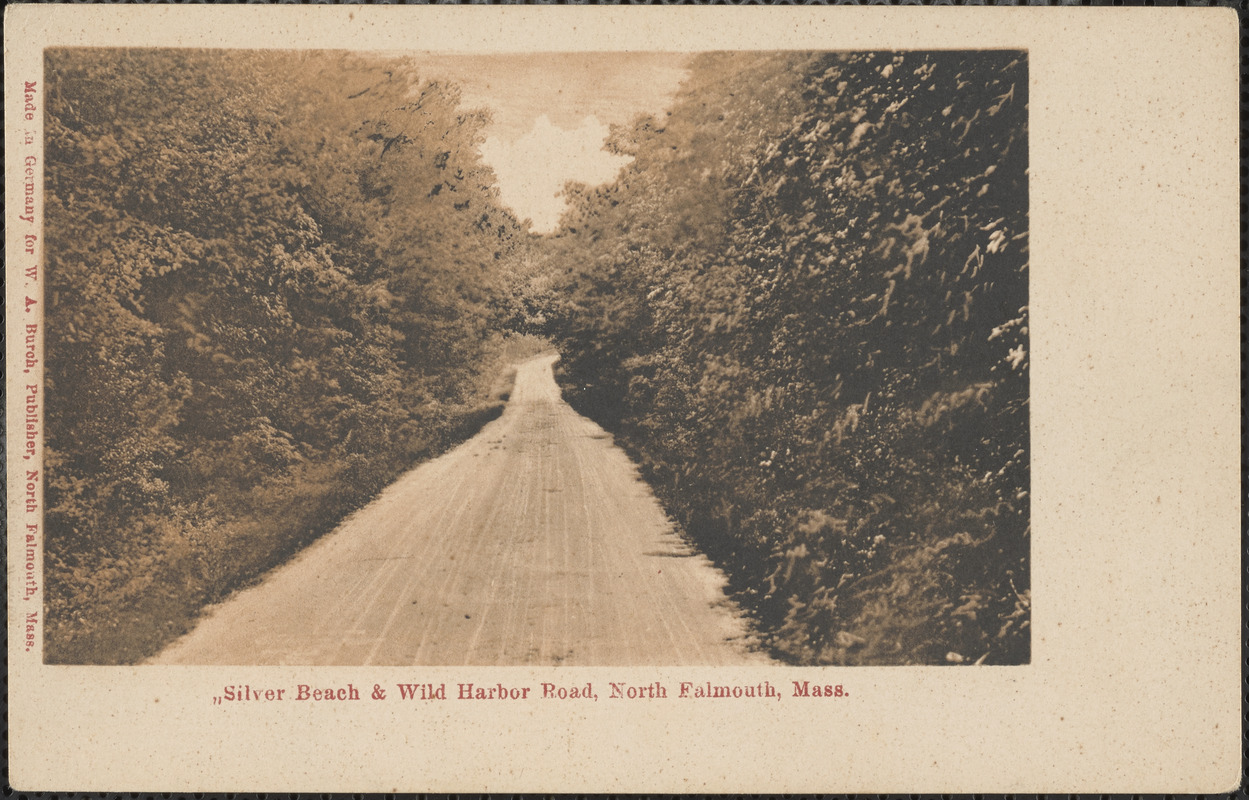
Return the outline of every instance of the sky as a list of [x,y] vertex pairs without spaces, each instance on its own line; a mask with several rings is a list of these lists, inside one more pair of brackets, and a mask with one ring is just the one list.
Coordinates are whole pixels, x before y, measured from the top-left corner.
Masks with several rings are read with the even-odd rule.
[[534,233],[554,231],[565,202],[557,196],[568,180],[595,185],[610,181],[629,159],[608,153],[601,148],[612,124],[626,124],[640,113],[662,114],[686,73],[684,53],[556,53],[476,56],[421,54],[415,58],[425,77],[447,79],[461,86],[463,106],[489,109],[493,118],[482,147],[483,158],[496,171],[501,198],[521,219],[530,218]]

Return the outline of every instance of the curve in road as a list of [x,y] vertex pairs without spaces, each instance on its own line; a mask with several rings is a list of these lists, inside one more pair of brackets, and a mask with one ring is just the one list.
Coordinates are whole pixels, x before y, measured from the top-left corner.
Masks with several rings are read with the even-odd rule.
[[768,659],[755,647],[746,621],[724,594],[724,576],[680,538],[630,460],[603,429],[565,404],[554,381],[552,354],[520,364],[510,402],[502,415],[461,446],[408,472],[370,504],[259,583],[211,609],[199,625],[152,660],[164,664],[401,665],[712,665],[766,663]]

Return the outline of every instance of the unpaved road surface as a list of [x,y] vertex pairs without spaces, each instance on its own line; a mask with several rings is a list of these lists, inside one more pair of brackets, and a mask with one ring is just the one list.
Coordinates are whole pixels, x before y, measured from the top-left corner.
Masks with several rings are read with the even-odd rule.
[[506,412],[462,446],[405,474],[364,509],[255,586],[210,609],[198,627],[152,660],[164,664],[416,665],[708,665],[766,663],[766,657],[752,648],[747,624],[723,594],[724,577],[680,539],[626,455],[599,426],[574,412],[561,398],[552,373],[553,355],[521,364]]

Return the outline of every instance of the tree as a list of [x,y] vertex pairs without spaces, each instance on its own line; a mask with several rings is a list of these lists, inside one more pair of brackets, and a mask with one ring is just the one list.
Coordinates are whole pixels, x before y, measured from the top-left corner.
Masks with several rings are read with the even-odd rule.
[[[549,247],[579,260],[567,268],[572,301],[560,321],[568,396],[632,448],[674,514],[725,567],[781,654],[805,663],[859,659],[935,661],[956,650],[1007,661],[1026,658],[1025,614],[1012,616],[1027,599],[1027,318],[1026,63],[1019,53],[718,54],[700,57],[667,118],[639,118],[630,130],[615,129],[608,145],[635,158],[613,185],[570,193],[574,203]],[[896,601],[902,584],[931,567],[946,578],[925,598],[901,599],[904,608],[875,613]],[[974,624],[954,613],[970,596],[983,606]]]
[[156,596],[134,565],[169,571],[178,603],[203,602],[280,558],[375,492],[415,457],[448,440],[475,413],[506,270],[522,239],[520,225],[498,202],[491,173],[478,153],[485,116],[462,108],[456,87],[423,79],[407,60],[331,53],[66,49],[47,53],[48,440],[49,618],[53,654],[74,634],[99,637],[118,625],[119,599]]

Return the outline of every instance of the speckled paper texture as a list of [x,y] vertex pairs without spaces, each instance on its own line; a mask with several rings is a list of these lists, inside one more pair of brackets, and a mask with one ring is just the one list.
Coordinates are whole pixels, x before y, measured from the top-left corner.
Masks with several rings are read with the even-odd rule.
[[[1240,778],[1238,195],[1238,19],[1231,9],[382,7],[7,6],[5,56],[9,652],[9,781],[20,791],[906,792],[1209,793],[1234,790]],[[469,53],[620,50],[1002,48],[1027,50],[1030,81],[1032,524],[1032,663],[1016,667],[686,668],[44,666],[38,622],[27,640],[27,613],[40,610],[38,559],[27,559],[25,531],[39,522],[39,437],[27,439],[27,397],[41,379],[42,331],[27,350],[27,325],[41,325],[40,231],[44,47],[71,46],[306,48]],[[727,682],[788,687],[796,680],[843,686],[847,696],[823,702],[737,700],[400,702],[394,696],[396,682],[525,686]],[[225,687],[343,686],[351,683],[363,697],[351,703],[212,703]],[[391,689],[387,700],[370,699],[374,685]],[[36,185],[29,222],[24,186]]]

